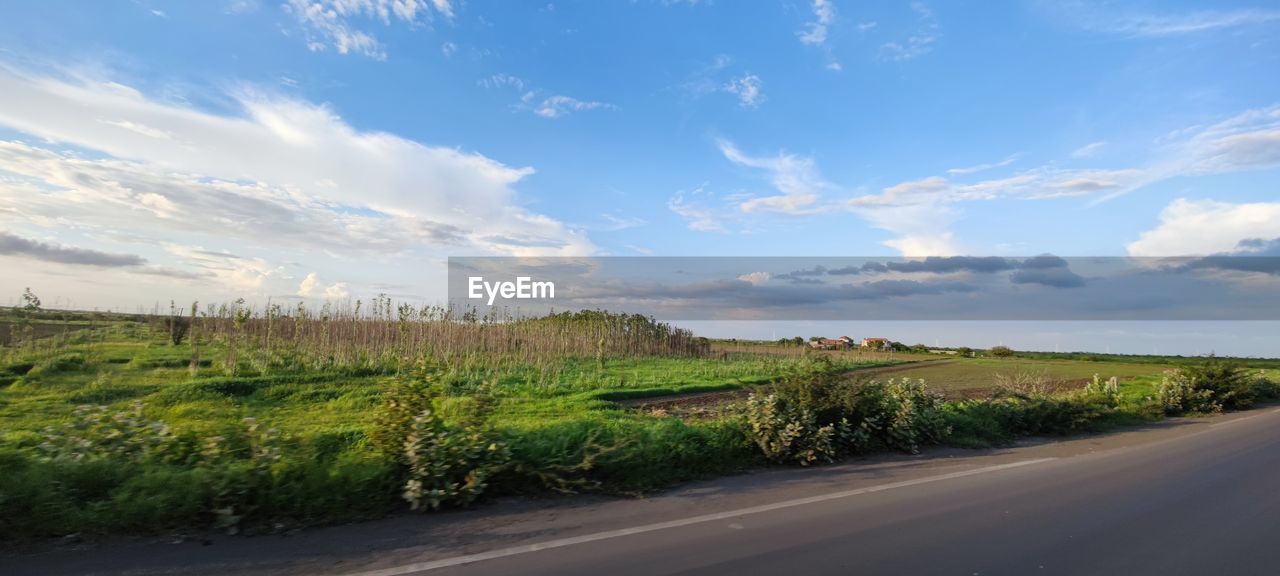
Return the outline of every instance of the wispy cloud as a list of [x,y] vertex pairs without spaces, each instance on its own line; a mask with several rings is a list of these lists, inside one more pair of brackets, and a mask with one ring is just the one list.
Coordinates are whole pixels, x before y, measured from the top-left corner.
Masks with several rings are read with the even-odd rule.
[[934,12],[926,5],[920,2],[913,2],[910,6],[917,18],[917,27],[913,33],[904,40],[886,43],[881,45],[881,51],[884,56],[890,59],[900,61],[910,60],[924,55],[932,51],[934,45],[940,36],[940,26]]
[[486,78],[478,79],[477,84],[487,89],[510,87],[519,92],[525,92],[525,84],[523,80],[518,77],[503,73],[499,73]]
[[819,175],[814,161],[810,158],[781,152],[773,156],[756,157],[745,154],[732,142],[722,139],[717,142],[723,155],[730,161],[737,165],[761,170],[767,173],[773,188],[781,194],[747,199],[739,204],[741,212],[771,212],[795,215],[809,213],[818,208],[819,192],[829,186]]
[[534,108],[534,113],[545,118],[558,118],[570,112],[600,109],[616,109],[615,105],[596,101],[583,101],[572,97],[561,95],[553,95],[543,99],[541,103]]
[[648,224],[648,221],[642,218],[621,216],[607,213],[603,213],[598,216],[606,223],[599,225],[591,226],[587,228],[606,231],[618,231],[635,228]]
[[[894,183],[875,192],[840,198],[837,187],[823,180],[813,158],[785,153],[769,156],[752,156],[741,151],[732,141],[718,140],[717,144],[724,157],[735,164],[764,171],[778,195],[736,197],[733,206],[739,214],[768,213],[802,216],[845,211],[855,213],[875,227],[895,233],[897,237],[883,243],[910,255],[946,255],[960,251],[949,227],[960,217],[962,204],[1010,198],[1033,200],[1092,197],[1090,204],[1100,203],[1168,178],[1280,167],[1280,106],[1247,111],[1214,124],[1181,130],[1167,136],[1153,153],[1153,160],[1130,167],[1108,168],[1064,168],[1052,162],[996,178],[967,180],[963,177],[1013,164],[1020,156],[1015,154],[998,162],[950,169],[945,176],[935,175]],[[1076,151],[1074,157],[1085,157],[1105,144],[1097,141]],[[704,216],[726,218],[727,212],[709,211]]]
[[1013,154],[998,162],[982,164],[972,166],[948,169],[946,173],[954,175],[970,174],[1007,166],[1012,164],[1017,161],[1019,154]]
[[796,34],[802,43],[810,45],[823,45],[827,40],[828,28],[834,21],[836,14],[835,7],[830,0],[812,0],[811,5],[813,20],[805,24],[805,28]]
[[[667,207],[672,211],[686,220],[689,229],[697,231],[722,233],[727,231],[716,211],[704,205],[686,198],[686,192],[680,191],[668,200]],[[705,184],[692,191],[689,196],[698,196],[704,194]]]
[[762,81],[756,74],[748,73],[741,77],[732,80],[724,85],[723,89],[727,92],[737,95],[740,107],[754,109],[764,102],[766,98],[761,91]]
[[1102,141],[1090,143],[1073,150],[1070,154],[1072,158],[1087,158],[1092,157],[1098,153],[1107,143]]
[[514,109],[530,111],[545,118],[560,118],[571,112],[600,109],[613,111],[617,107],[606,102],[580,100],[566,95],[548,94],[541,90],[529,87],[523,79],[509,74],[501,73],[477,81],[478,85],[488,89],[510,88],[519,93],[519,102],[514,105]]
[[1280,21],[1280,11],[1251,8],[1246,9],[1208,10],[1176,14],[1127,14],[1095,16],[1084,21],[1086,27],[1103,32],[1136,37],[1163,37],[1206,32],[1214,30],[1264,25]]
[[285,10],[293,16],[301,27],[307,40],[307,47],[313,51],[333,49],[342,54],[354,53],[378,60],[385,60],[388,54],[376,37],[353,26],[352,20],[376,20],[385,25],[398,21],[411,26],[416,26],[436,15],[449,19],[453,18],[454,10],[451,0],[289,0],[284,5]]
[[742,108],[753,109],[757,107],[767,99],[763,91],[764,80],[752,72],[735,68],[733,59],[729,55],[721,54],[715,56],[710,62],[699,64],[698,68],[685,81],[674,88],[686,95],[691,100],[697,100],[715,94],[728,94],[734,96]]

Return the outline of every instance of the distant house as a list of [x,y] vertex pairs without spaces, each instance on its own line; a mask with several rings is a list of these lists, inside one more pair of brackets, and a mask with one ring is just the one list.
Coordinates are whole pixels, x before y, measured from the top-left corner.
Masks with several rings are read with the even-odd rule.
[[889,340],[885,338],[864,338],[861,342],[861,348],[884,348],[889,344]]
[[816,349],[822,349],[826,350],[851,348],[854,344],[854,339],[848,336],[841,336],[839,339],[833,339],[821,338],[810,342],[810,346]]

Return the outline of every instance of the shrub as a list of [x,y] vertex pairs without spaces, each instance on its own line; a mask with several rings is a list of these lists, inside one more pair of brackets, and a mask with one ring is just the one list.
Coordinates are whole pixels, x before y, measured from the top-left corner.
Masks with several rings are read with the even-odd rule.
[[[793,405],[772,394],[764,396],[751,394],[746,405],[747,433],[768,461],[776,463],[796,462],[802,465],[808,465],[817,462],[830,462],[837,457],[837,430],[834,424],[819,425],[815,413],[807,407]],[[842,430],[849,429],[848,423],[844,420]]]
[[167,425],[162,421],[149,419],[143,415],[143,403],[135,402],[130,410],[109,413],[106,406],[83,405],[76,407],[70,420],[59,427],[47,427],[43,432],[43,441],[37,448],[47,459],[84,460],[102,458],[110,458],[130,462],[137,462],[163,451],[170,446],[173,437]]
[[1176,415],[1188,412],[1209,413],[1221,411],[1222,406],[1215,398],[1212,390],[1197,387],[1196,382],[1188,373],[1182,370],[1166,371],[1156,390],[1156,401],[1166,415]]
[[1107,403],[1113,406],[1117,406],[1120,401],[1120,396],[1118,378],[1114,376],[1105,381],[1101,380],[1100,376],[1095,373],[1091,381],[1085,387],[1083,391],[1087,395],[1098,396]]
[[780,382],[775,385],[773,391],[781,403],[794,407],[802,407],[813,412],[817,421],[823,424],[833,424],[857,411],[859,392],[863,385],[859,382],[845,377],[827,356],[815,356],[789,369]]
[[449,424],[442,418],[440,396],[443,391],[460,385],[431,366],[421,364],[409,374],[393,379],[383,395],[383,403],[374,418],[374,425],[368,434],[371,443],[389,459],[402,465],[406,477],[402,497],[415,509],[437,509],[446,504],[468,505],[483,493],[491,477],[509,465],[512,454],[505,444],[482,425],[493,403],[487,385],[476,386],[474,401],[469,403],[465,425]]
[[1046,371],[1018,370],[1011,373],[998,373],[994,374],[995,392],[996,396],[1017,396],[1040,397],[1049,395],[1052,382]]
[[1258,402],[1271,402],[1280,401],[1280,383],[1269,380],[1264,374],[1259,373],[1253,381],[1252,388],[1255,397]]
[[1180,377],[1187,379],[1195,389],[1211,391],[1215,402],[1225,409],[1240,409],[1250,407],[1256,400],[1256,394],[1247,372],[1237,364],[1211,357],[1201,364],[1182,368],[1178,370]]
[[1260,401],[1280,398],[1275,385],[1261,377],[1252,377],[1240,366],[1211,357],[1199,365],[1184,367],[1174,371],[1166,372],[1156,391],[1157,402],[1167,414],[1179,414],[1189,412],[1211,413],[1227,409],[1245,409]]
[[387,457],[402,464],[408,464],[405,442],[411,431],[416,417],[432,407],[436,391],[432,390],[433,374],[425,370],[417,370],[412,375],[393,378],[388,387],[383,393],[383,402],[375,414],[373,424],[368,433],[369,442],[376,447]]
[[948,440],[952,444],[975,447],[1002,444],[1022,436],[1047,435],[1061,435],[1100,430],[1119,422],[1150,418],[1149,414],[1138,408],[1118,408],[1106,395],[1078,392],[1064,395],[1037,395],[1004,393],[988,399],[977,399],[948,404],[941,409],[941,417],[948,425],[950,434]]
[[411,505],[412,509],[437,509],[445,504],[468,505],[484,492],[490,477],[509,463],[511,455],[505,444],[472,427],[465,428],[447,425],[433,409],[426,409],[412,420],[404,445],[404,451],[409,470],[403,496]]
[[1009,357],[1014,356],[1015,352],[1010,348],[1006,346],[996,346],[991,348],[989,352],[992,356],[997,357]]
[[796,460],[803,464],[832,459],[839,454],[882,448],[915,453],[924,445],[944,442],[949,433],[949,425],[942,414],[943,398],[927,389],[923,381],[906,379],[883,382],[858,382],[842,377],[824,357],[801,368],[775,387],[775,394],[748,403],[747,415],[751,439],[772,462]]
[[916,454],[923,445],[942,443],[951,431],[942,411],[944,403],[942,397],[928,390],[923,380],[902,379],[885,382],[870,382],[863,387],[859,394],[856,413],[850,419],[859,423],[860,427],[868,433],[870,442],[891,449]]

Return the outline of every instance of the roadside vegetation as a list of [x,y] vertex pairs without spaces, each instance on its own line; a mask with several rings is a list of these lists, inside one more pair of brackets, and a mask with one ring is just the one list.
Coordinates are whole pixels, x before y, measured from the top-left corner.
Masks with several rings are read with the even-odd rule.
[[[382,297],[367,305],[252,309],[241,302],[215,306],[169,307],[168,314],[126,315],[42,311],[38,301],[0,312],[13,337],[0,354],[0,539],[13,540],[87,533],[140,533],[216,529],[231,532],[259,532],[378,516],[402,509],[428,510],[468,505],[485,496],[593,491],[630,494],[768,463],[815,464],[885,450],[915,452],[931,445],[992,446],[1026,435],[1077,433],[1180,414],[1239,409],[1280,398],[1275,378],[1219,359],[1175,369],[1160,364],[1107,372],[1111,364],[1055,360],[1045,372],[1015,359],[939,359],[933,355],[810,351],[776,354],[722,346],[649,318],[600,312],[563,313],[536,319],[484,318],[444,309],[399,306]],[[709,418],[688,419],[625,408],[622,400],[724,391],[746,395]],[[963,365],[989,371],[998,360],[1011,370],[981,383],[982,397],[945,399],[946,371]],[[899,368],[942,370],[938,390],[916,377]],[[1083,376],[1093,367],[1103,375],[1066,390],[1051,384]]]

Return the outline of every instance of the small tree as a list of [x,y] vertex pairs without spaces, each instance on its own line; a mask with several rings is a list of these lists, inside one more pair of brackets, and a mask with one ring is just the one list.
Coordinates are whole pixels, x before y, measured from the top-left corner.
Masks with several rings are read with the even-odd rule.
[[973,355],[973,349],[968,347],[960,347],[955,350],[957,355],[961,357],[969,357]]
[[42,303],[40,299],[33,292],[30,287],[26,287],[22,295],[23,306],[23,310],[29,313],[40,312]]
[[996,346],[990,349],[990,354],[995,357],[1010,357],[1014,356],[1015,352],[1014,350],[1006,346]]

